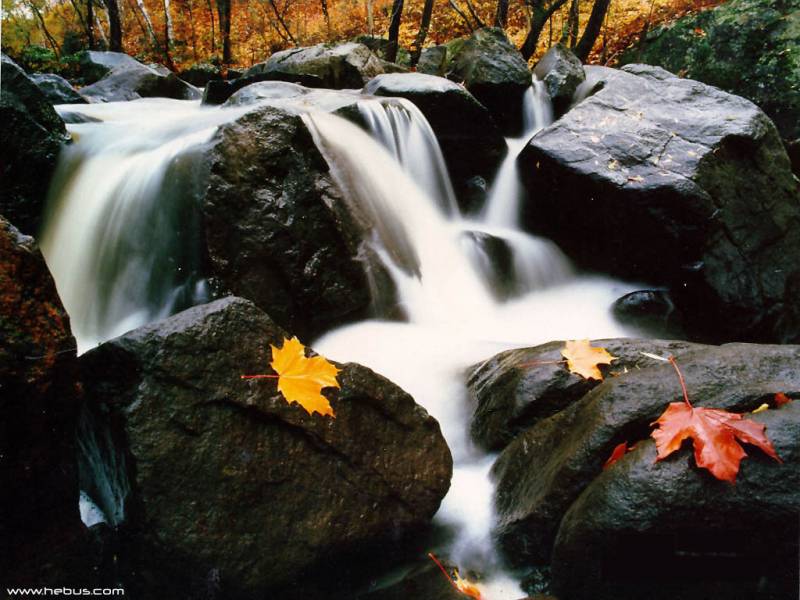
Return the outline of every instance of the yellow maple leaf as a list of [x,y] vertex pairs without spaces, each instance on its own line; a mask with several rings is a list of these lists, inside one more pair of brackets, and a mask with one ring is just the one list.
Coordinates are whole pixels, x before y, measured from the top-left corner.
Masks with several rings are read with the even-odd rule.
[[483,600],[480,590],[473,584],[467,580],[462,578],[457,570],[455,570],[453,582],[457,590],[463,594],[477,600]]
[[569,371],[587,379],[603,380],[603,376],[598,367],[601,364],[609,364],[618,358],[613,356],[604,348],[590,346],[590,340],[583,340],[567,341],[564,348],[561,350],[561,354],[567,361],[567,367]]
[[320,392],[325,387],[340,387],[336,377],[340,370],[322,356],[306,357],[304,345],[295,337],[291,339],[284,339],[283,347],[279,348],[271,345],[273,361],[269,364],[278,374],[278,389],[289,403],[297,402],[310,414],[316,411],[322,415],[336,416],[329,402]]

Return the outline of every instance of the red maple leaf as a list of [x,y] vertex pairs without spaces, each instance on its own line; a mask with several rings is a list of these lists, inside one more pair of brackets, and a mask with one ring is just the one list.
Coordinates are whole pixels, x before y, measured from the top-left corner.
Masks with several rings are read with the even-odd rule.
[[785,394],[781,392],[775,394],[774,399],[775,407],[778,408],[793,401]]
[[714,408],[694,407],[686,401],[671,403],[655,423],[658,427],[652,433],[658,451],[657,460],[661,461],[679,449],[684,440],[691,438],[693,442],[696,462],[699,467],[708,469],[717,479],[735,483],[741,460],[747,455],[739,441],[756,446],[778,462],[782,462],[764,432],[765,425],[745,419],[741,415]]

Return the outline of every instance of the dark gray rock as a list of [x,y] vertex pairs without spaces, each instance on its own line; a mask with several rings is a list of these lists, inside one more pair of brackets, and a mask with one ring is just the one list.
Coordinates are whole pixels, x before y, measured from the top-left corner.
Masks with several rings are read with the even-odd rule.
[[522,122],[522,97],[531,83],[531,75],[526,62],[517,49],[510,43],[502,29],[496,28],[480,28],[462,43],[448,48],[448,68],[447,77],[463,84],[489,111],[505,132],[515,132],[520,129]]
[[[79,407],[79,392],[76,385],[76,343],[70,332],[69,319],[60,301],[52,278],[33,238],[23,235],[0,216],[0,482],[3,492],[0,496],[0,570],[3,574],[3,586],[86,586],[91,582],[87,558],[88,544],[78,510],[78,483],[74,435]],[[3,85],[7,82],[4,64]]]
[[375,76],[383,72],[382,62],[365,45],[353,42],[347,42],[339,45],[319,44],[315,46],[289,49],[275,53],[266,62],[255,65],[245,72],[244,77],[260,76],[266,79],[294,82],[310,87],[318,87],[336,89],[359,89]]
[[741,464],[735,487],[715,479],[696,467],[688,445],[667,460],[657,463],[654,443],[647,440],[600,475],[584,491],[562,519],[553,554],[553,583],[557,597],[583,599],[639,598],[702,600],[712,597],[784,599],[793,597],[798,591],[798,514],[800,510],[800,402],[794,403],[747,418],[766,424],[766,433],[784,463],[780,465],[752,446],[746,446],[747,457]]
[[423,49],[420,55],[416,70],[420,73],[438,76],[445,76],[447,69],[447,48],[444,44]]
[[[568,371],[562,361],[561,350],[565,343],[553,341],[536,347],[510,350],[499,354],[473,368],[468,376],[468,390],[471,402],[475,409],[471,424],[471,437],[476,444],[489,451],[499,451],[506,447],[516,436],[568,407],[598,385],[600,381],[585,379]],[[642,364],[649,364],[650,360],[640,355],[642,351],[666,355],[687,349],[691,346],[684,342],[669,342],[657,340],[603,340],[592,345],[605,347],[617,359],[609,366],[600,368],[607,374],[619,373],[638,368]]]
[[3,54],[0,77],[2,81],[0,89],[0,171],[2,178],[0,189],[0,214],[13,221],[24,233],[34,234],[38,232],[48,188],[55,169],[61,146],[67,139],[65,125],[42,92],[19,66]]
[[[497,534],[509,560],[518,564],[543,564],[548,563],[559,524],[569,508],[601,472],[614,447],[625,440],[631,444],[648,439],[654,422],[664,411],[669,403],[682,398],[680,385],[672,365],[640,356],[638,363],[627,372],[608,378],[558,413],[518,435],[504,450],[492,469],[496,482]],[[800,358],[800,347],[744,344],[730,344],[717,347],[674,342],[652,342],[656,355],[674,354],[683,374],[692,404],[737,412],[751,411],[780,392],[793,395],[800,392],[800,372],[796,367]],[[647,342],[637,341],[633,348],[647,348]],[[607,347],[612,343],[603,341],[596,344]],[[620,340],[614,343],[623,345],[630,342]]]
[[292,333],[310,337],[320,334],[339,323],[364,317],[370,303],[369,285],[360,259],[366,249],[360,248],[364,232],[354,226],[344,206],[341,192],[331,177],[327,164],[320,154],[301,116],[293,109],[264,106],[255,109],[235,121],[220,127],[207,152],[210,175],[202,206],[211,274],[223,289],[251,300]]
[[789,341],[800,339],[800,269],[793,257],[800,253],[800,205],[798,191],[783,145],[772,122],[753,103],[697,82],[678,78],[658,68],[631,65],[620,71],[599,67],[587,69],[601,88],[531,140],[519,159],[531,198],[524,210],[527,227],[552,238],[583,266],[671,287],[675,304],[685,312],[690,329],[722,340]]
[[676,307],[668,291],[664,290],[639,290],[625,295],[614,302],[612,310],[617,320],[635,326],[657,331],[668,332],[678,338],[687,337],[682,335],[684,316]]
[[178,78],[175,74],[163,68],[157,69],[140,63],[131,57],[122,53],[112,52],[87,51],[82,57],[81,64],[85,79],[95,82],[81,89],[82,95],[94,102],[128,101],[146,97],[162,97],[178,99],[198,99],[201,95],[199,90]]
[[223,78],[219,67],[208,63],[195,63],[180,73],[180,78],[190,84],[199,87],[204,87],[210,80],[222,80]]
[[457,191],[461,192],[470,178],[478,176],[488,179],[493,177],[506,151],[506,146],[497,126],[486,108],[461,86],[444,78],[418,73],[401,74],[382,74],[371,80],[363,89],[364,94],[406,98],[416,105],[424,115],[435,132]]
[[54,104],[84,104],[88,102],[67,80],[60,76],[55,74],[32,74],[30,78],[44,94],[48,101]]
[[394,384],[359,364],[340,365],[340,390],[328,390],[336,418],[310,415],[297,404],[289,405],[276,389],[274,380],[241,380],[240,375],[269,372],[270,344],[280,346],[287,334],[249,301],[230,297],[190,309],[106,343],[80,358],[90,408],[111,428],[112,438],[124,451],[129,488],[121,534],[121,559],[131,564],[130,587],[140,597],[164,597],[176,591],[202,587],[214,570],[217,590],[223,597],[306,597],[305,588],[350,585],[349,575],[380,557],[395,557],[404,540],[427,527],[449,485],[453,461],[435,420]]
[[552,100],[557,114],[563,113],[569,106],[578,87],[585,79],[585,75],[581,61],[566,47],[558,43],[545,53],[534,69],[534,74],[539,80],[543,81]]

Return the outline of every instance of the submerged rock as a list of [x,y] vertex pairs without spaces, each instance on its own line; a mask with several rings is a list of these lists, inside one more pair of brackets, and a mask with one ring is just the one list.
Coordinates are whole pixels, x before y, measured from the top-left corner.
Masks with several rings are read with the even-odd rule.
[[81,60],[82,69],[87,80],[96,82],[81,89],[81,94],[95,102],[104,102],[127,101],[147,97],[162,97],[187,100],[200,98],[200,93],[197,89],[180,79],[174,74],[165,69],[157,69],[140,63],[131,57],[122,53],[112,52],[86,51]]
[[541,58],[534,69],[534,75],[545,84],[548,93],[554,105],[557,114],[563,113],[571,103],[576,90],[585,79],[585,74],[581,61],[567,48],[558,42]]
[[2,176],[2,185],[0,189],[0,213],[13,222],[26,234],[37,234],[40,225],[49,183],[54,173],[61,146],[67,139],[65,126],[47,98],[30,78],[13,61],[3,54],[1,67],[0,110],[0,172]]
[[502,29],[496,28],[480,28],[464,41],[448,47],[448,68],[447,77],[463,84],[490,112],[505,133],[515,132],[521,128],[522,120],[522,97],[531,83],[531,75],[526,62],[517,49],[510,43]]
[[259,107],[219,129],[210,143],[207,155],[210,171],[208,185],[201,203],[211,274],[221,289],[251,300],[293,334],[311,337],[321,334],[337,324],[364,316],[370,304],[369,284],[361,260],[369,251],[362,247],[363,233],[352,221],[342,201],[342,195],[301,116],[294,110],[272,106]]
[[[549,561],[560,522],[575,501],[601,475],[603,466],[615,447],[623,441],[632,444],[647,440],[652,429],[651,425],[664,411],[669,403],[681,399],[681,389],[672,365],[641,356],[623,372],[604,381],[557,413],[519,434],[503,451],[492,469],[496,482],[497,534],[509,560],[519,565],[544,564]],[[657,342],[616,340],[597,342],[604,347],[617,347],[614,354],[629,350],[642,351],[650,345],[656,355],[674,354],[683,373],[692,403],[696,406],[712,407],[739,413],[753,410],[780,392],[792,395],[800,393],[800,373],[796,368],[800,355],[800,347],[744,344],[705,346],[680,342]],[[727,485],[701,473],[698,479],[710,494]],[[696,469],[687,453],[668,462],[678,463],[682,471],[690,472]],[[782,488],[769,487],[770,476],[761,493],[779,500]],[[748,471],[756,461],[746,460],[739,475],[749,481]],[[665,466],[664,477],[677,466]]]
[[415,104],[427,119],[436,135],[456,189],[461,192],[470,178],[477,176],[489,179],[493,177],[506,150],[506,146],[497,126],[486,108],[461,86],[444,78],[418,73],[401,74],[382,74],[371,80],[363,89],[364,94],[406,98]]
[[213,571],[218,592],[225,597],[308,597],[304,591],[315,586],[338,592],[357,581],[356,574],[381,559],[393,558],[410,536],[427,527],[449,485],[453,461],[435,420],[394,384],[359,364],[341,365],[340,389],[328,392],[336,418],[310,415],[297,404],[289,405],[277,391],[274,380],[241,380],[240,375],[269,372],[270,344],[280,346],[287,334],[249,301],[231,297],[190,309],[106,343],[80,358],[91,409],[106,418],[126,456],[130,493],[125,502],[122,548],[135,574],[130,584],[139,594],[156,591],[163,597],[171,590],[201,588]]
[[56,74],[49,74],[32,74],[30,78],[44,94],[48,101],[54,104],[84,104],[88,102],[67,80]]
[[786,153],[774,125],[753,103],[698,82],[676,78],[660,68],[637,65],[621,71],[599,67],[587,68],[597,91],[533,138],[519,158],[531,199],[524,208],[528,228],[550,236],[583,266],[670,287],[677,306],[683,310],[693,330],[722,339],[786,341],[800,340],[800,269],[794,259],[800,252],[800,202]]
[[799,532],[797,515],[800,511],[800,403],[796,401],[782,408],[747,417],[767,425],[766,433],[784,463],[779,464],[748,445],[735,486],[713,479],[695,466],[688,447],[658,464],[653,441],[638,443],[636,450],[596,477],[569,509],[561,522],[555,544],[552,570],[554,591],[562,598],[595,600],[642,597],[658,599],[704,600],[710,597],[765,598],[773,599],[792,598],[799,588],[797,564]]
[[[74,433],[78,416],[79,396],[76,384],[76,346],[69,327],[69,319],[59,299],[54,282],[33,239],[23,235],[0,216],[0,484],[3,490],[0,500],[0,569],[6,586],[86,586],[91,579],[87,564],[87,541],[78,510],[78,482]],[[3,83],[14,78],[3,67]]]

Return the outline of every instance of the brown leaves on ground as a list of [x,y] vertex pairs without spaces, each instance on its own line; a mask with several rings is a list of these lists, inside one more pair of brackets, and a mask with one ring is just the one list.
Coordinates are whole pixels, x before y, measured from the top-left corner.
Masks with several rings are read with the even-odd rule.
[[666,410],[655,423],[658,427],[652,433],[658,451],[657,460],[663,460],[679,449],[684,440],[692,438],[693,442],[696,462],[699,467],[707,469],[718,479],[734,483],[739,470],[741,460],[747,455],[739,441],[756,446],[776,461],[782,462],[764,432],[765,425],[744,418],[740,415],[713,408],[694,407],[686,402],[670,403]]
[[567,341],[564,348],[561,350],[561,354],[567,361],[567,367],[569,371],[587,379],[603,380],[603,376],[597,365],[610,365],[612,361],[618,358],[613,356],[604,348],[590,346],[590,340],[585,340]]

